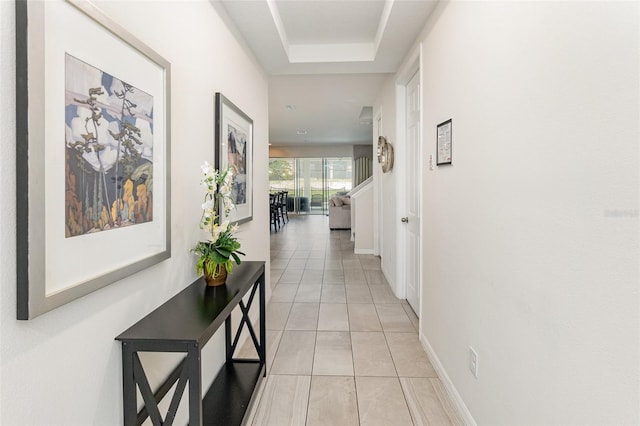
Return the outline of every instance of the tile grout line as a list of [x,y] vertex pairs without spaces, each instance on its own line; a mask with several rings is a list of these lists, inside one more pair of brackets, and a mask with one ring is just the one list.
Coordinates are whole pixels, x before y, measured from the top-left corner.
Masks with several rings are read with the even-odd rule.
[[[400,378],[399,377],[399,374],[397,370],[396,362],[394,358],[388,342],[387,336],[387,332],[384,329],[384,325],[383,327],[382,322],[379,318],[381,325],[383,334],[385,342],[386,345],[396,372],[396,377]],[[374,304],[376,311],[378,310],[377,305]]]
[[[359,425],[361,422],[359,408],[360,402],[358,398],[357,379],[355,369],[355,359],[353,353],[353,340],[351,337],[353,332],[350,316],[350,304],[347,299],[346,292],[347,289],[346,270],[360,270],[364,276],[364,282],[372,301],[367,303],[373,305],[376,318],[380,324],[382,334],[383,332],[386,347],[393,363],[396,380],[399,380],[396,364],[392,357],[386,334],[379,316],[377,305],[373,299],[371,292],[372,280],[377,279],[371,273],[367,274],[363,265],[361,256],[349,257],[352,268],[345,268],[344,248],[349,248],[349,242],[338,233],[335,239],[329,232],[326,239],[327,243],[326,248],[328,249],[324,251],[324,259],[322,271],[322,280],[320,284],[321,293],[319,303],[322,304],[322,290],[327,288],[328,284],[335,284],[344,286],[347,320],[347,328],[350,340],[351,357],[353,372],[353,382],[355,394],[356,411],[355,416]],[[311,389],[311,381],[313,381],[313,370],[315,362],[315,355],[317,351],[318,324],[316,326],[315,338],[313,351],[312,372],[310,379],[309,393],[307,395],[307,407],[305,423],[309,422],[309,416]],[[343,279],[341,283],[325,283],[325,278],[329,271],[338,271],[342,273]],[[283,276],[295,255],[295,251],[302,247],[296,246],[296,249],[289,259],[285,268],[282,272]],[[331,267],[336,265],[336,253],[342,260],[339,264],[340,268],[336,269],[327,269],[327,266]],[[285,322],[285,327],[289,320],[294,303],[296,303],[294,295],[294,299],[291,303],[292,308],[290,309]],[[302,277],[298,283],[297,292],[303,283]],[[310,258],[307,258],[304,267],[305,271]],[[286,248],[284,239],[282,243],[283,248]],[[281,340],[278,346],[279,351],[282,340]],[[354,263],[360,266],[359,268],[355,267]],[[370,271],[379,271],[377,268]],[[352,261],[357,259],[357,263]]]

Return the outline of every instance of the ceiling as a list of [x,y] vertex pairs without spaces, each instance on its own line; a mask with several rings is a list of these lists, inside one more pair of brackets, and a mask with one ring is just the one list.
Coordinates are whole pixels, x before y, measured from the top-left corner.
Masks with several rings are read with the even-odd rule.
[[269,75],[269,141],[275,145],[334,144],[372,143],[372,130],[370,112],[361,118],[363,107],[371,106],[383,82],[390,74],[395,72],[422,29],[435,4],[436,0],[211,0],[213,5],[242,44],[251,51]]

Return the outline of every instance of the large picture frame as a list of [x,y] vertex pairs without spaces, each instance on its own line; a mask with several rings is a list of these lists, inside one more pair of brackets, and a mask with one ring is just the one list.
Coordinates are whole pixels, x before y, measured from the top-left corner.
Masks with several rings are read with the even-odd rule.
[[222,221],[228,220],[233,223],[243,223],[252,220],[253,212],[253,120],[243,112],[223,95],[216,92],[215,99],[216,108],[215,131],[215,165],[218,170],[225,170],[230,168],[233,174],[232,199],[234,207],[227,218],[221,205],[219,214]]
[[170,184],[170,63],[108,17],[90,1],[70,0],[34,1],[16,0],[16,79],[17,285],[17,319],[31,319],[169,258],[171,254]]

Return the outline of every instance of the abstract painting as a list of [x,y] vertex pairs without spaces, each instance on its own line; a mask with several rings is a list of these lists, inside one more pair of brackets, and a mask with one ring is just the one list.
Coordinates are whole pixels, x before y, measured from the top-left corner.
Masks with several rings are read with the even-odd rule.
[[153,97],[131,85],[66,53],[65,86],[65,147],[65,237],[70,237],[153,221]]
[[227,148],[228,158],[228,164],[233,175],[233,180],[231,197],[233,202],[236,206],[246,204],[247,200],[246,188],[247,184],[246,179],[246,149],[247,135],[237,129],[232,125],[228,125],[228,144]]

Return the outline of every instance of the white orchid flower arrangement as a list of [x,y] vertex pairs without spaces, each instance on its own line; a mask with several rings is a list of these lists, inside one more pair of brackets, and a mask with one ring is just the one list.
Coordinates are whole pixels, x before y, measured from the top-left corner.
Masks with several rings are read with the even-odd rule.
[[239,256],[245,254],[239,250],[241,246],[234,234],[239,230],[237,224],[232,224],[227,220],[221,223],[219,212],[222,207],[227,218],[234,207],[231,197],[233,177],[231,169],[219,171],[206,162],[201,167],[204,176],[201,183],[205,188],[204,201],[201,206],[203,211],[200,222],[200,228],[206,231],[210,238],[206,241],[200,241],[192,251],[200,256],[196,266],[197,273],[203,273],[207,276],[214,277],[220,276],[225,268],[227,273],[232,273],[234,260],[238,264],[242,263]]

